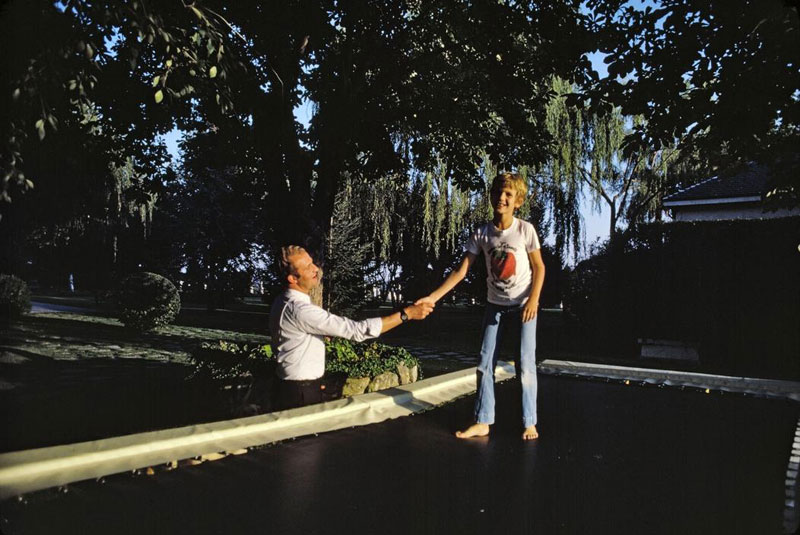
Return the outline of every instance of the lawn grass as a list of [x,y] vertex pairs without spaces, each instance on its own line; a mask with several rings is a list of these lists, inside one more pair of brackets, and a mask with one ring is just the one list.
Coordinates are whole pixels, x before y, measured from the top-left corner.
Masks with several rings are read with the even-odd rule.
[[268,343],[269,337],[255,332],[244,333],[212,328],[181,325],[169,325],[148,333],[135,333],[127,329],[116,319],[98,315],[52,312],[44,312],[25,316],[22,321],[3,330],[2,348],[7,351],[21,351],[57,360],[82,360],[96,358],[138,358],[148,360],[163,360],[188,364],[188,356],[194,347],[204,341],[225,340],[238,343]]
[[266,344],[270,339],[262,333],[246,333],[203,327],[171,325],[146,333],[132,333],[115,319],[103,316],[96,310],[94,314],[79,314],[66,312],[29,314],[17,323],[0,331],[0,421],[4,432],[0,437],[0,452],[89,440],[230,418],[224,395],[201,380],[193,379],[190,353],[201,342],[223,340],[244,344]]

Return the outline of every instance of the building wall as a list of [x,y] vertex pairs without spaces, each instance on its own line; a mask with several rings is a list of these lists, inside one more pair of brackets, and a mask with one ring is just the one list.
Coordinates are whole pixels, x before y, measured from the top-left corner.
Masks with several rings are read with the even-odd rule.
[[712,220],[735,219],[764,219],[784,217],[795,215],[800,215],[800,209],[796,208],[791,210],[787,209],[782,209],[774,211],[764,211],[761,206],[721,205],[694,205],[688,206],[672,207],[672,216],[675,221],[691,221]]

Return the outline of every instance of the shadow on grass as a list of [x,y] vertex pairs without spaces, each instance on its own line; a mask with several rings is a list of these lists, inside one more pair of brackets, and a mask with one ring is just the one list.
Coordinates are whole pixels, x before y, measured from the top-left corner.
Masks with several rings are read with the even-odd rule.
[[0,425],[4,431],[0,436],[0,451],[11,451],[93,440],[114,436],[187,425],[227,418],[226,407],[215,390],[202,381],[191,379],[192,368],[181,364],[137,359],[92,359],[76,361],[57,360],[19,349],[5,349],[0,367],[3,388],[0,392]]
[[[72,344],[88,345],[100,348],[105,347],[118,350],[135,348],[139,353],[151,350],[189,352],[202,341],[215,341],[225,334],[210,329],[192,328],[183,329],[179,326],[172,326],[144,333],[138,333],[130,330],[108,318],[81,316],[71,317],[67,313],[58,317],[35,315],[27,316],[21,323],[4,330],[0,333],[0,345],[14,347],[29,347],[33,345],[56,344],[66,347]],[[259,343],[263,337],[253,333],[253,344]]]
[[220,392],[218,386],[191,376],[193,368],[187,365],[189,352],[203,340],[212,341],[226,336],[224,332],[171,326],[159,331],[141,334],[131,332],[111,319],[66,314],[57,316],[28,315],[21,323],[0,331],[0,441],[0,451],[9,451],[76,442],[231,418],[231,399],[235,399],[235,392]]

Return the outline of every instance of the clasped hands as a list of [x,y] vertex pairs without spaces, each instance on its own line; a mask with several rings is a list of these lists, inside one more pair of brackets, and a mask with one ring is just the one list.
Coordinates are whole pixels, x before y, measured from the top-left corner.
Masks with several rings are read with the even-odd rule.
[[419,300],[418,301],[404,309],[410,320],[421,320],[426,318],[433,310],[436,302]]

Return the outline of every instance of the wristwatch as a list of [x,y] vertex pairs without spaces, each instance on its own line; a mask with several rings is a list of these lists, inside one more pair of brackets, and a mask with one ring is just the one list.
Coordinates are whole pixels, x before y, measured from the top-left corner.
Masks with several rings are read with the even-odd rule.
[[400,312],[400,316],[402,324],[403,323],[408,322],[410,318],[409,317],[405,311],[405,309],[401,309]]

